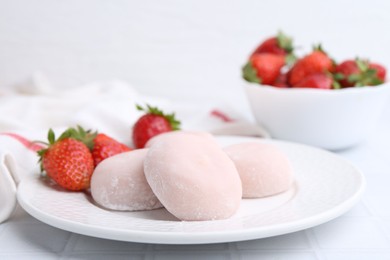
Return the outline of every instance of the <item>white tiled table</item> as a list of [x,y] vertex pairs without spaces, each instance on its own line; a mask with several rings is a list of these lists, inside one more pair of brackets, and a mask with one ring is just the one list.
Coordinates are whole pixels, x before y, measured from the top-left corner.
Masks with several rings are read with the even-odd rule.
[[120,242],[90,237],[64,231],[42,223],[29,215],[19,208],[14,216],[7,222],[0,224],[0,259],[109,259],[201,259],[295,259],[299,260],[314,259],[390,259],[390,159],[390,116],[390,105],[383,117],[374,135],[370,137],[368,141],[353,149],[339,152],[340,156],[349,160],[362,170],[366,177],[368,185],[362,200],[351,210],[342,216],[325,224],[306,230],[277,237],[241,242],[205,245],[163,245]]

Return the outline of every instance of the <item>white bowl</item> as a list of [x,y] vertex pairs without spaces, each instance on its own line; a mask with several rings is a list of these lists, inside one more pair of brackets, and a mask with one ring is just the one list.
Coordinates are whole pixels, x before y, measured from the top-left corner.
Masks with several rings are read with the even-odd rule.
[[390,95],[390,84],[388,83],[373,87],[348,88],[337,90],[329,90],[298,88],[279,88],[251,83],[245,82],[245,90],[254,116],[258,124],[266,128],[270,133],[273,138],[286,140],[303,143],[331,150],[336,150],[351,147],[363,141],[373,130]]

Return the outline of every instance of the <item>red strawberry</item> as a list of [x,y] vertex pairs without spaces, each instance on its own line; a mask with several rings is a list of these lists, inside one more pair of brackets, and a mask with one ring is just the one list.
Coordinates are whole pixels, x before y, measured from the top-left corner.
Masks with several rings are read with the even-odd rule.
[[336,66],[335,71],[336,78],[340,80],[339,81],[342,87],[349,87],[353,86],[356,82],[349,82],[348,77],[351,75],[358,74],[361,72],[360,71],[355,61],[356,60],[346,60]]
[[332,89],[333,87],[333,79],[327,75],[325,74],[315,73],[317,74],[311,74],[305,78],[293,87],[298,88],[308,88],[327,89]]
[[278,55],[266,53],[258,54],[252,56],[249,61],[243,68],[243,76],[246,81],[258,83],[265,85],[269,85],[275,82],[280,73],[281,68],[285,65],[285,57]]
[[382,66],[382,65],[375,63],[369,63],[369,68],[372,69],[376,70],[376,76],[383,82],[385,82],[386,76],[386,71],[385,67]]
[[94,166],[96,167],[100,162],[107,158],[120,153],[124,152],[131,151],[131,149],[125,145],[106,135],[99,132],[93,140],[94,146],[93,144],[92,154],[94,162]]
[[306,77],[311,74],[320,73],[324,73],[333,71],[333,66],[334,68],[333,62],[324,51],[321,50],[321,47],[317,47],[313,52],[299,60],[295,64],[292,68],[289,73],[289,81],[290,85],[295,86],[300,82]]
[[270,84],[273,86],[280,88],[286,88],[291,87],[288,84],[288,80],[287,82],[288,77],[286,73],[280,73],[278,77],[277,78],[274,83]]
[[366,60],[362,60],[358,58],[354,60],[347,60],[339,64],[335,69],[335,78],[338,79],[342,87],[362,86],[377,85],[382,84],[385,80],[386,73],[386,69],[382,66],[374,63],[370,63]]
[[76,138],[77,133],[75,133],[73,128],[66,131],[56,140],[54,133],[50,128],[48,136],[49,144],[47,148],[38,151],[38,155],[40,156],[41,170],[46,172],[47,176],[52,179],[63,188],[74,191],[78,191],[88,189],[90,185],[90,179],[94,169],[92,154],[87,146]]
[[148,104],[146,108],[137,105],[137,109],[141,111],[145,111],[147,113],[140,117],[135,124],[133,128],[132,138],[134,143],[135,147],[139,148],[143,148],[149,139],[159,134],[176,130],[180,130],[180,123],[175,117],[174,113],[170,114],[165,114],[160,110],[158,108],[149,106]]
[[280,31],[277,35],[277,36],[269,38],[262,42],[256,49],[252,54],[251,56],[261,53],[269,53],[278,55],[282,55],[284,56],[292,53],[293,51],[292,39],[281,32]]

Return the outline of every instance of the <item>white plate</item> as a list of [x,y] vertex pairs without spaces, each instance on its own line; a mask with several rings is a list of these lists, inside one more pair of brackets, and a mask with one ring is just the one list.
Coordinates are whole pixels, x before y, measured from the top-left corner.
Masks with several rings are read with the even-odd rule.
[[95,205],[91,197],[87,193],[75,192],[67,192],[49,185],[39,178],[38,173],[34,173],[31,177],[25,179],[19,184],[17,196],[20,205],[30,214],[41,221],[58,228],[81,234],[103,238],[125,241],[166,244],[201,244],[238,241],[261,238],[284,234],[304,229],[318,225],[337,217],[349,210],[359,199],[366,185],[363,176],[355,167],[336,155],[326,151],[303,145],[277,141],[265,141],[253,138],[235,137],[217,137],[218,141],[223,145],[247,141],[268,142],[275,144],[287,154],[293,165],[295,177],[295,182],[292,188],[287,192],[271,197],[260,199],[243,200],[238,213],[229,219],[217,221],[189,222],[178,221],[164,209],[138,212],[121,212],[105,210]]

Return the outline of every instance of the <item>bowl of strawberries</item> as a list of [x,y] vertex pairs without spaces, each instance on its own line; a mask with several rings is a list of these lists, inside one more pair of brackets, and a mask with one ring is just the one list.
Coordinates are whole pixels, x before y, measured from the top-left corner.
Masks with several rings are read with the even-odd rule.
[[321,46],[316,46],[307,54],[302,57],[295,57],[291,38],[280,32],[277,36],[266,39],[253,51],[242,70],[246,92],[250,106],[257,123],[261,125],[268,130],[273,138],[303,143],[331,150],[337,150],[352,147],[365,140],[372,132],[390,95],[390,84],[386,82],[386,69],[383,65],[364,59],[358,58],[348,59],[339,63],[334,60]]

